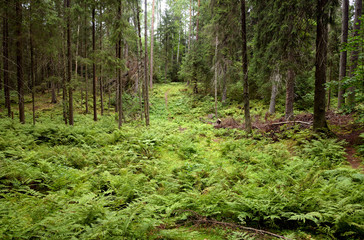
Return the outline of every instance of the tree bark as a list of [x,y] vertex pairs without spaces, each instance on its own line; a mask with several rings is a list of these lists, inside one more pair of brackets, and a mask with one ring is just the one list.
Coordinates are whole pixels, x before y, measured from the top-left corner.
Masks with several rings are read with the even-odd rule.
[[200,9],[200,0],[198,0],[198,10],[197,14],[196,27],[196,41],[198,41],[199,35],[199,23]]
[[245,0],[241,0],[241,16],[242,38],[242,52],[243,80],[243,84],[244,90],[243,95],[244,107],[245,123],[246,131],[249,133],[253,132],[252,131],[250,114],[249,97],[249,92],[248,71],[248,67],[247,48],[246,19],[245,4]]
[[71,81],[71,75],[72,61],[71,56],[72,58],[71,51],[71,36],[70,17],[70,13],[71,15],[70,8],[71,0],[66,0],[67,2],[67,11],[68,9],[67,16],[67,63],[67,81],[69,85],[69,123],[70,125],[74,125],[73,106],[73,91]]
[[144,20],[145,24],[145,47],[144,66],[144,71],[145,77],[144,75],[145,81],[145,91],[144,95],[145,99],[144,103],[145,113],[146,126],[149,126],[149,101],[148,82],[148,78],[147,59],[148,55],[147,50],[148,43],[147,36],[147,0],[145,0],[145,16]]
[[[122,102],[122,88],[123,84],[121,76],[121,71],[120,67],[118,67],[117,71],[118,81],[118,85],[117,83],[118,89],[117,93],[118,97],[118,125],[119,129],[121,128],[122,124],[123,115]],[[121,35],[119,35],[119,37],[117,49],[118,58],[121,60]],[[119,9],[119,13],[118,18],[120,22],[121,19],[122,12],[121,7],[121,3],[120,1]]]
[[8,63],[9,55],[9,50],[8,46],[9,42],[8,33],[9,35],[8,24],[8,16],[9,0],[6,0],[5,3],[5,11],[3,21],[3,66],[4,86],[5,106],[7,109],[7,113],[8,117],[11,117],[11,108],[10,97],[9,76],[9,61]]
[[[137,10],[136,17],[137,21],[138,37],[137,43],[138,47],[138,78],[143,74],[139,74],[142,61],[143,52],[142,45],[141,35],[140,18],[139,16],[140,10],[138,3],[140,1],[136,1],[136,6]],[[143,122],[143,106],[142,99],[143,91],[140,91],[140,88],[138,87],[139,98],[141,111],[141,119]],[[141,83],[141,87],[143,90],[143,83],[141,80],[140,85]]]
[[192,0],[190,0],[189,15],[190,16],[189,23],[189,28],[188,43],[188,53],[190,52],[191,40],[192,23]]
[[[346,77],[347,69],[347,51],[341,51],[340,56],[340,62],[339,77],[339,81],[338,102],[338,108],[341,109],[343,104],[344,104],[344,99],[343,94],[344,96],[344,90],[342,87],[342,82],[345,77]],[[349,0],[343,0],[342,11],[342,30],[341,43],[342,45],[346,45],[348,40],[348,30],[349,10]]]
[[152,11],[151,28],[151,49],[150,72],[150,89],[154,88],[153,87],[153,67],[154,61],[153,63],[154,51],[154,18],[155,4],[155,0],[153,0],[152,3]]
[[94,55],[93,64],[93,116],[94,114],[93,120],[96,121],[97,121],[97,98],[96,93],[97,89],[96,84],[96,65],[95,60],[96,62],[95,55],[96,51],[95,32],[95,7],[93,7],[92,12],[92,47]]
[[315,75],[315,85],[314,108],[314,116],[313,127],[314,131],[327,131],[328,128],[325,116],[325,107],[326,103],[325,98],[326,97],[325,90],[326,77],[327,59],[327,52],[328,30],[328,15],[326,7],[328,0],[317,0],[317,27],[316,50],[316,60],[315,64],[316,68]]
[[19,114],[19,118],[21,123],[23,124],[25,123],[24,102],[24,92],[23,65],[23,59],[22,32],[22,4],[21,0],[17,0],[16,3],[16,27],[15,31],[16,35],[16,52],[17,74],[18,92],[18,96]]
[[[294,111],[293,107],[294,99],[294,94],[295,76],[295,72],[293,68],[289,68],[287,73],[286,90],[286,97],[285,112],[285,116],[286,120],[292,120],[292,119],[294,116]],[[292,53],[289,53],[289,54],[288,60],[291,64],[294,60]]]
[[36,122],[35,117],[35,85],[34,66],[34,60],[33,41],[32,22],[32,2],[30,2],[29,12],[30,16],[29,21],[30,21],[29,26],[29,34],[30,60],[30,73],[32,89],[32,110],[33,124],[34,126]]
[[[103,73],[102,62],[100,62],[100,75],[99,79],[100,93],[100,100],[101,116],[103,116],[104,110],[103,93],[104,93],[103,86],[103,76],[102,78]],[[103,34],[102,17],[102,12],[103,10],[101,4],[100,6],[100,49],[102,52],[103,48],[102,44]]]
[[[89,95],[88,88],[89,88],[88,83],[88,67],[86,63],[85,66],[85,110],[87,115],[89,112],[88,99]],[[88,40],[87,42],[88,36],[87,32],[88,34],[87,28],[88,24],[87,23],[87,18],[85,13],[84,21],[85,30],[84,28],[85,40],[84,41],[85,53],[85,57],[87,60],[88,56]],[[86,13],[87,8],[86,3],[85,4],[85,11]]]
[[275,113],[276,101],[276,97],[278,93],[279,89],[279,84],[281,80],[281,75],[280,75],[278,70],[277,70],[273,72],[272,79],[272,86],[271,97],[270,101],[269,114],[273,114]]
[[218,46],[219,42],[218,41],[218,34],[216,31],[215,48],[215,69],[214,84],[215,100],[215,118],[218,119],[218,115],[217,102],[218,102],[217,97],[217,79],[218,75],[217,66],[217,62]]
[[[356,0],[355,3],[355,14],[353,30],[354,30],[354,38],[358,36],[359,36],[360,25],[361,25],[360,19],[362,15],[362,0]],[[358,46],[355,46],[356,49],[353,51],[351,56],[350,75],[351,78],[354,77],[355,71],[358,65],[358,57],[359,55]],[[347,105],[352,106],[352,108],[355,104],[355,87],[351,85],[348,89],[349,94],[347,100]]]
[[[63,27],[63,35],[62,54],[62,99],[63,115],[64,121],[67,126],[68,122],[68,116],[67,111],[68,113],[67,106],[67,86],[66,88],[67,75],[66,50],[67,35],[67,31],[66,27]],[[64,0],[64,19],[66,22],[67,8],[67,0]]]

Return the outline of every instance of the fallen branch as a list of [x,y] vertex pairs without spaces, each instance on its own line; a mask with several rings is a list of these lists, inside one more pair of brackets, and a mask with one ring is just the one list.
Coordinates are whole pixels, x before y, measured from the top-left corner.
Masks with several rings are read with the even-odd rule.
[[311,122],[295,121],[284,121],[286,122],[282,122],[267,124],[268,125],[280,125],[294,123],[292,124],[298,123],[303,124],[310,125],[313,123]]
[[238,229],[255,232],[256,233],[264,235],[268,235],[273,236],[277,238],[289,240],[291,240],[283,236],[263,230],[257,229],[251,227],[247,227],[231,223],[224,222],[218,221],[215,219],[209,219],[206,217],[202,216],[195,212],[191,210],[181,210],[178,212],[188,212],[193,214],[196,219],[192,220],[189,220],[195,224],[204,224],[217,225],[232,228]]

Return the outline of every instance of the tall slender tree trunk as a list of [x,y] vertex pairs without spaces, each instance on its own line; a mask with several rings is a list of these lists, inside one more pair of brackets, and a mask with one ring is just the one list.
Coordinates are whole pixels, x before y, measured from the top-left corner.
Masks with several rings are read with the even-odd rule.
[[198,41],[199,35],[199,23],[200,9],[200,0],[198,0],[198,10],[197,14],[196,27],[196,41]]
[[146,126],[149,126],[149,101],[148,82],[148,69],[147,62],[148,52],[147,48],[148,44],[147,33],[147,0],[145,0],[145,14],[144,18],[145,26],[145,47],[144,66],[144,71],[145,85],[144,83],[145,91],[144,95],[145,99],[144,104],[145,110],[145,114]]
[[328,128],[325,116],[325,107],[326,103],[325,98],[326,97],[325,90],[326,77],[327,59],[327,52],[328,30],[328,16],[327,9],[328,0],[317,0],[317,27],[316,50],[316,58],[315,85],[314,108],[314,114],[313,129],[316,131],[324,131],[328,130]]
[[30,2],[29,11],[30,16],[29,21],[29,34],[30,60],[30,73],[32,89],[32,112],[33,120],[33,124],[34,126],[36,122],[35,117],[35,85],[34,66],[34,56],[33,41],[32,22],[32,2]]
[[177,65],[179,65],[179,61],[180,49],[180,42],[181,38],[180,29],[178,34],[179,34],[178,42],[177,53],[177,57],[176,61]]
[[189,28],[188,43],[188,53],[190,52],[191,40],[192,23],[192,0],[190,0],[189,15],[190,16],[189,23]]
[[22,4],[21,0],[17,0],[16,3],[16,54],[17,72],[18,94],[19,103],[18,101],[19,109],[19,118],[21,123],[23,124],[25,123],[24,104],[24,92],[23,65],[23,49],[22,42],[23,38],[22,31]]
[[8,28],[8,16],[9,0],[5,0],[5,6],[6,10],[4,11],[3,26],[3,66],[4,86],[5,106],[7,109],[7,113],[8,117],[11,117],[11,108],[10,97],[9,76],[9,61],[8,63],[9,55],[9,50],[8,46],[9,42],[8,33],[9,35]]
[[[66,88],[67,75],[66,50],[66,39],[67,31],[65,27],[64,27],[63,31],[63,35],[62,54],[62,99],[63,115],[64,121],[67,126],[68,123],[67,96],[67,86]],[[67,0],[64,0],[64,7],[65,13],[66,15]]]
[[154,61],[153,63],[154,51],[154,18],[155,4],[155,0],[153,0],[152,3],[152,11],[151,28],[151,52],[150,69],[150,87],[152,90],[153,86],[153,67]]
[[214,85],[215,101],[215,118],[218,119],[218,115],[217,102],[218,102],[217,97],[217,77],[218,79],[217,62],[218,46],[219,42],[218,41],[218,34],[216,31],[215,48],[215,59],[214,63],[215,63]]
[[[353,29],[354,31],[354,38],[359,36],[359,32],[361,23],[360,19],[362,15],[362,0],[356,0],[355,3],[355,16]],[[354,52],[353,50],[351,57],[350,74],[351,79],[356,74],[354,73],[358,65],[358,61],[359,53],[358,47],[356,44]],[[355,105],[355,87],[351,85],[348,89],[349,94],[347,99],[347,103],[350,107]]]
[[92,47],[94,55],[93,64],[93,109],[94,121],[97,121],[97,98],[96,94],[97,90],[96,83],[96,70],[95,55],[96,51],[95,32],[95,7],[93,7],[92,12]]
[[245,1],[246,0],[241,0],[241,16],[242,38],[242,55],[243,77],[243,88],[244,86],[243,95],[244,107],[245,123],[246,131],[249,133],[253,132],[252,131],[250,112],[249,99],[249,91],[248,72],[248,68],[247,47],[247,43],[246,22]]
[[[89,96],[88,92],[89,94],[88,75],[88,66],[89,65],[85,64],[85,111],[87,115],[89,112],[89,106],[88,104]],[[84,37],[85,35],[84,44],[85,57],[87,60],[88,56],[88,33],[87,28],[88,24],[87,23],[87,18],[85,13],[84,22],[84,27],[85,25],[84,32]],[[87,7],[85,2],[85,12],[87,12]]]
[[76,46],[75,67],[75,77],[77,80],[78,76],[78,58],[77,58],[79,54],[79,44],[80,28],[79,19],[78,17],[77,26],[77,35]]
[[[343,94],[344,96],[344,90],[342,87],[342,82],[345,77],[346,77],[347,69],[347,51],[341,51],[340,54],[340,59],[339,80],[338,101],[338,108],[341,109],[343,104],[344,104],[344,99]],[[342,32],[341,41],[342,45],[343,45],[347,44],[348,38],[348,30],[349,10],[349,0],[343,0],[342,11]]]
[[70,8],[71,0],[66,0],[67,2],[67,11],[68,9],[67,16],[67,81],[70,86],[69,87],[69,123],[70,125],[74,125],[73,106],[73,91],[71,81],[72,76],[71,75],[72,61],[71,56],[72,58],[71,51],[71,36],[70,17],[70,13],[71,15]]
[[[141,67],[143,55],[142,42],[141,36],[140,17],[140,10],[138,2],[140,1],[136,1],[136,5],[137,11],[136,15],[138,32],[138,51],[138,63],[141,63],[137,66]],[[139,88],[138,87],[139,95],[141,115],[141,119],[143,122],[143,105],[142,100],[143,90],[141,92]],[[143,81],[140,81],[141,89],[143,89],[143,85]],[[142,75],[141,73],[138,77]],[[139,69],[138,74],[140,70],[141,69]]]
[[[122,124],[123,115],[122,102],[122,93],[123,95],[122,88],[123,84],[121,75],[121,71],[120,67],[118,67],[117,71],[118,81],[118,85],[117,83],[118,89],[117,93],[118,97],[118,125],[119,129],[121,128]],[[117,49],[118,58],[121,60],[121,37],[120,33],[118,37],[119,37]],[[119,9],[119,13],[118,18],[120,22],[121,19],[122,12],[121,7],[121,3],[120,1]]]
[[[99,78],[100,94],[100,100],[101,116],[103,116],[104,110],[103,93],[104,93],[103,88],[103,76],[102,78],[103,73],[102,62],[100,64],[100,74]],[[101,52],[103,49],[102,42],[103,36],[102,15],[103,9],[101,4],[100,7],[100,48]]]

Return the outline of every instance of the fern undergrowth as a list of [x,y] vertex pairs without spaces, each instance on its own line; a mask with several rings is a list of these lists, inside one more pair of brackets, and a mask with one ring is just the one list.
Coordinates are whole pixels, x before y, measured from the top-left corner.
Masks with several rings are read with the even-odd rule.
[[[189,225],[190,210],[211,219],[273,231],[294,239],[361,239],[364,235],[364,175],[358,170],[351,169],[345,162],[345,153],[341,143],[330,139],[273,141],[263,137],[247,137],[243,131],[228,129],[216,129],[200,121],[198,116],[203,116],[213,111],[211,102],[191,97],[181,84],[156,85],[151,100],[151,127],[145,129],[142,122],[131,121],[118,130],[113,116],[103,116],[99,122],[94,123],[89,116],[77,115],[75,127],[64,126],[60,117],[51,119],[45,114],[40,116],[36,125],[27,124],[23,125],[5,118],[0,119],[0,239],[261,239],[253,234],[230,229],[222,229],[212,226],[198,227]],[[165,94],[168,90],[168,110],[165,105]],[[241,114],[237,107],[234,114]]]

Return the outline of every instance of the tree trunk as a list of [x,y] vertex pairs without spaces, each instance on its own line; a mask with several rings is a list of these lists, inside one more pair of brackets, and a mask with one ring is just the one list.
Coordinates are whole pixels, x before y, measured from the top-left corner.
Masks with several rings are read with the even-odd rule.
[[145,97],[144,105],[145,109],[145,114],[146,126],[149,126],[149,101],[148,82],[148,78],[147,59],[148,55],[147,50],[148,43],[147,34],[147,0],[145,0],[145,20],[144,18],[145,26],[145,50],[144,63],[144,67],[145,89],[144,97]]
[[152,90],[153,86],[153,68],[154,46],[154,18],[155,4],[155,0],[153,0],[152,3],[152,11],[151,28],[151,49],[150,72],[150,87]]
[[[361,25],[360,19],[362,15],[362,0],[356,0],[355,3],[355,16],[353,29],[354,31],[354,38],[359,36],[360,25]],[[350,74],[350,78],[354,77],[354,73],[358,65],[358,58],[359,54],[358,47],[356,44],[354,52],[353,50],[351,57]],[[347,100],[347,105],[354,107],[355,103],[355,87],[351,85],[348,89],[349,94]]]
[[[137,20],[138,36],[138,44],[137,42],[138,48],[138,63],[141,63],[139,64],[138,65],[138,79],[141,74],[139,75],[141,66],[143,53],[141,36],[140,17],[139,18],[140,9],[138,3],[140,1],[136,1],[136,5],[137,11],[136,16]],[[141,119],[143,122],[143,105],[142,100],[143,90],[141,92],[139,88],[138,88],[141,112]],[[140,85],[141,83],[141,89],[143,89],[143,82],[141,80]]]
[[[85,66],[85,110],[87,115],[89,112],[88,97],[88,67],[86,63]],[[85,30],[84,28],[85,40],[84,44],[85,50],[84,48],[85,53],[85,57],[87,60],[88,56],[88,41],[87,43],[88,36],[87,25],[88,27],[87,20],[86,16],[85,14],[84,22]],[[85,13],[87,8],[86,5],[85,3],[85,5]]]
[[54,81],[52,79],[51,84],[51,95],[52,93],[51,103],[53,104],[57,103],[56,90],[56,85]]
[[3,26],[3,66],[4,86],[5,106],[7,109],[7,113],[8,117],[11,117],[11,108],[10,97],[9,76],[9,61],[8,63],[9,55],[9,50],[8,46],[9,42],[8,33],[9,35],[8,28],[8,11],[9,3],[8,5],[9,0],[5,0],[5,6],[6,10],[4,11]]
[[[287,120],[291,120],[294,116],[294,111],[293,107],[294,99],[294,95],[295,75],[295,71],[292,69],[294,68],[289,68],[287,73],[286,90],[286,95],[285,114],[285,119]],[[293,63],[294,59],[292,53],[289,53],[288,61],[291,63]]]
[[218,41],[218,33],[216,33],[215,52],[215,70],[214,83],[215,99],[215,118],[218,119],[218,115],[217,102],[218,102],[217,97],[217,79],[218,75],[217,66],[217,62],[218,46],[219,42]]
[[[118,67],[117,71],[118,81],[118,85],[117,83],[118,89],[117,93],[118,97],[118,125],[119,129],[121,128],[122,124],[123,115],[122,102],[122,87],[123,85],[121,75],[121,71],[120,67]],[[119,35],[119,37],[117,49],[118,58],[121,60],[121,35]],[[121,7],[121,3],[120,1],[119,9],[119,13],[118,17],[119,21],[120,21],[122,13]]]
[[30,54],[30,73],[32,89],[32,112],[33,120],[33,124],[34,126],[36,122],[35,117],[35,85],[34,66],[34,59],[33,42],[32,23],[32,2],[30,2],[29,12],[30,16],[29,22],[30,20],[29,27],[29,36]]
[[[328,72],[329,70],[328,78],[328,82],[329,84],[332,80],[333,64],[331,60],[329,63],[328,69],[329,67]],[[327,99],[327,111],[330,110],[331,100],[331,88],[328,88]]]
[[190,52],[191,40],[192,23],[192,0],[190,0],[189,15],[190,15],[189,24],[189,29],[188,44],[188,53]]
[[224,105],[226,104],[227,94],[227,81],[226,79],[227,67],[225,63],[224,70],[223,84],[222,97],[222,104]]
[[247,44],[246,23],[245,1],[245,0],[241,0],[241,16],[242,38],[242,52],[243,80],[244,94],[243,98],[244,104],[245,126],[248,133],[252,132],[250,113],[249,98],[249,92],[248,73],[248,69],[247,48]]
[[[99,79],[100,93],[100,100],[101,116],[103,116],[104,111],[103,94],[104,93],[103,88],[103,79],[102,75],[103,73],[102,62],[100,62],[100,75]],[[103,48],[102,43],[103,35],[102,18],[102,12],[103,10],[101,5],[100,7],[100,49],[102,52]]]
[[24,95],[23,90],[24,92],[23,65],[23,59],[22,32],[22,4],[21,0],[17,0],[16,3],[16,27],[15,31],[16,35],[16,54],[17,72],[18,94],[19,103],[18,101],[19,109],[19,118],[21,123],[23,124],[25,123],[24,104]]
[[177,66],[179,64],[179,60],[180,48],[180,43],[181,35],[180,37],[181,33],[180,35],[180,29],[179,32],[178,44],[177,53],[177,60],[176,58]]
[[269,114],[274,114],[275,112],[276,101],[276,97],[278,93],[279,89],[279,84],[281,80],[281,75],[279,74],[279,70],[277,70],[273,72],[272,81],[272,86],[271,97],[270,101]]
[[315,64],[316,68],[315,75],[315,85],[314,108],[314,114],[313,129],[316,131],[324,131],[328,130],[328,128],[325,116],[325,107],[326,103],[325,98],[326,97],[325,90],[326,77],[327,59],[327,52],[328,30],[328,15],[326,7],[328,0],[317,0],[317,27],[316,50],[316,60]]
[[94,121],[97,121],[97,98],[96,93],[97,89],[96,84],[96,72],[95,55],[96,51],[95,32],[95,7],[93,7],[92,12],[92,47],[94,55],[93,64],[93,112],[94,118],[93,116]]
[[69,123],[70,125],[74,125],[73,106],[73,91],[71,81],[71,75],[72,61],[71,56],[72,58],[71,51],[71,36],[70,17],[70,1],[72,0],[66,0],[67,2],[67,11],[68,9],[67,16],[67,63],[67,80],[69,85]]
[[[344,99],[343,94],[344,96],[344,90],[342,87],[342,82],[345,77],[346,77],[347,67],[347,51],[341,51],[340,56],[340,62],[339,77],[339,81],[338,102],[338,108],[341,109],[343,104],[344,104]],[[347,44],[348,36],[348,30],[349,10],[349,0],[343,0],[342,13],[342,31],[341,42],[342,46]]]
[[196,27],[196,41],[198,41],[199,33],[199,23],[200,9],[200,0],[198,0],[198,10],[197,14]]
[[[67,76],[66,52],[67,32],[66,27],[63,27],[63,35],[62,54],[62,99],[63,115],[64,121],[66,125],[68,124],[67,103],[67,91],[66,82]],[[64,0],[64,19],[66,20],[67,16],[66,18],[67,12],[66,13],[67,6],[67,0]]]

